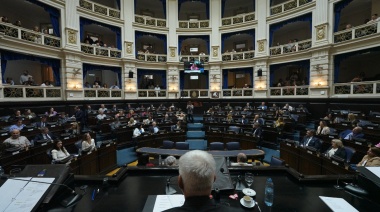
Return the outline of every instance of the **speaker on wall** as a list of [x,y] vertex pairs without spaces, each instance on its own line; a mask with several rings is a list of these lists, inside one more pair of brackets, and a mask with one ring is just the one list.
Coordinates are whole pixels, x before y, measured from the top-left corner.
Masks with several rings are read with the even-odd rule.
[[262,77],[262,69],[259,69],[257,72],[257,76],[260,77]]
[[134,73],[131,71],[129,73],[129,78],[133,78]]

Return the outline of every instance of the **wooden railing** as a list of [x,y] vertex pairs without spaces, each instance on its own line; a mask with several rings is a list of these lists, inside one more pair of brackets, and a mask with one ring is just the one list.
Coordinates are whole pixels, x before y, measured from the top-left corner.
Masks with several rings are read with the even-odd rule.
[[302,96],[309,95],[309,86],[287,86],[285,87],[271,87],[270,90],[270,96]]
[[341,83],[337,83],[333,85],[333,94],[336,95],[355,95],[362,94],[375,95],[379,95],[380,93],[380,81],[366,81],[364,82],[357,82]]
[[288,53],[297,52],[301,51],[306,50],[312,47],[312,43],[311,39],[309,39],[307,40],[300,41],[293,43],[288,44],[272,47],[270,49],[270,55],[278,55]]
[[120,50],[113,48],[102,47],[88,44],[81,43],[81,51],[87,54],[97,55],[102,56],[118,58],[122,57],[121,56],[121,50]]
[[167,97],[167,93],[166,90],[160,90],[144,89],[139,89],[138,92],[138,97],[141,98],[165,98]]
[[202,62],[205,63],[209,62],[209,55],[180,55],[179,58],[180,62],[193,61],[197,60]]
[[286,2],[285,2],[281,4],[273,6],[270,9],[271,15],[273,15],[281,13],[298,7],[313,1],[314,0],[291,0]]
[[334,33],[334,42],[336,43],[343,42],[349,40],[351,40],[362,37],[378,33],[380,32],[380,22],[375,22],[377,23],[366,24],[355,27]]
[[41,101],[42,99],[57,100],[62,100],[62,96],[61,87],[48,87],[34,86],[12,85],[14,86],[7,85],[3,85],[5,86],[1,88],[2,93],[1,96],[5,99],[10,100],[14,99],[15,100],[29,99],[26,101],[35,100]]
[[26,41],[33,42],[39,44],[55,47],[61,47],[61,38],[38,32],[20,27],[18,27],[12,24],[8,23],[0,22],[0,34],[5,34],[3,35]]
[[158,54],[142,53],[138,53],[136,59],[149,62],[166,62],[167,60],[167,55],[165,54]]
[[209,90],[207,89],[187,89],[185,90],[181,90],[180,95],[181,98],[209,98]]
[[122,96],[122,90],[120,89],[98,88],[100,89],[92,88],[85,88],[83,89],[84,93],[84,97],[87,98],[115,98],[120,99]]
[[210,21],[208,20],[187,21],[183,21],[182,20],[178,21],[179,23],[179,28],[209,28],[210,26]]
[[81,8],[82,8],[93,11],[93,12],[98,13],[103,15],[108,16],[115,18],[119,18],[120,20],[120,10],[114,9],[116,8],[111,8],[97,3],[87,0],[80,0],[79,3]]
[[166,27],[166,19],[161,19],[148,16],[136,15],[135,16],[135,22],[138,23],[151,26],[162,27]]
[[222,18],[222,26],[232,25],[237,24],[248,22],[255,20],[255,12],[250,12],[252,13],[241,14],[234,16],[230,17]]
[[244,97],[252,97],[253,95],[253,90],[252,88],[244,89],[240,88],[242,89],[223,89],[222,94],[223,97],[239,98]]
[[250,50],[252,51],[235,52],[231,52],[223,53],[222,56],[222,61],[230,61],[241,60],[245,60],[254,58],[255,52],[254,50]]

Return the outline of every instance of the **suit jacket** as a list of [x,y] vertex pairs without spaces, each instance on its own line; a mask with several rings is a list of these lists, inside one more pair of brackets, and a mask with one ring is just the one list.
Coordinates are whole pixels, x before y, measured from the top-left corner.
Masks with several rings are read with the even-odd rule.
[[75,117],[77,122],[84,122],[84,114],[82,110],[79,110],[75,112]]
[[[307,146],[310,146],[316,148],[318,150],[320,149],[321,145],[321,143],[319,139],[313,136],[308,145]],[[302,141],[301,143],[306,146],[306,145],[309,139],[309,137],[305,136]]]
[[252,130],[252,134],[255,135],[253,136],[259,139],[263,138],[262,137],[262,128],[260,127],[257,128]]
[[358,166],[362,166],[364,165],[362,165],[365,160],[367,160],[367,162],[364,166],[366,167],[373,166],[378,166],[379,168],[380,164],[380,157],[375,157],[371,158],[370,159],[368,155],[365,155],[362,160],[363,161],[361,161],[356,165]]
[[35,126],[38,128],[47,127],[47,122],[44,123],[44,127],[41,121],[37,122],[36,122]]
[[[34,141],[44,140],[45,139],[42,133],[38,133],[40,134],[37,134],[33,140]],[[55,135],[50,132],[48,132],[49,137],[53,140],[56,140],[57,138]]]
[[239,123],[242,124],[248,124],[248,119],[247,118],[243,119],[241,119],[243,118],[239,119]]
[[[345,148],[341,147],[342,148],[338,148],[334,154],[334,155],[339,157],[345,160],[344,161],[348,160],[347,159]],[[331,146],[325,153],[328,153],[332,148]]]

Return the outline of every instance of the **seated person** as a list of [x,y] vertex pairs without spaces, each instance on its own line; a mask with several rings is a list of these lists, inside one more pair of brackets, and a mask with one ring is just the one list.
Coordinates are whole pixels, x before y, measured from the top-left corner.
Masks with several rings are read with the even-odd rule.
[[353,140],[355,138],[364,138],[364,134],[362,132],[362,127],[354,127],[352,131],[353,132],[348,133],[343,139],[348,140]]
[[182,112],[181,113],[177,115],[177,120],[181,120],[180,121],[184,120],[184,119],[186,115]]
[[25,124],[24,126],[23,121],[22,119],[18,119],[20,120],[17,120],[17,123],[13,125],[9,128],[9,132],[11,132],[16,129],[20,131],[26,126]]
[[106,118],[107,117],[104,113],[104,110],[99,110],[98,113],[99,113],[96,117],[97,121],[100,122]]
[[267,105],[266,107],[265,102],[262,102],[260,106],[257,107],[257,109],[263,110],[267,110]]
[[166,166],[177,166],[176,161],[177,161],[175,157],[173,156],[167,156],[169,157],[165,158],[164,163]]
[[114,131],[120,127],[121,123],[119,119],[117,118],[116,117],[115,121],[110,124],[111,130]]
[[227,116],[226,121],[229,123],[233,122],[233,118],[232,113],[229,113]]
[[253,136],[259,140],[261,140],[262,136],[262,129],[260,124],[256,122],[252,125],[253,127],[252,132]]
[[96,140],[92,139],[90,133],[86,133],[83,135],[82,142],[82,151],[89,152],[93,152],[91,151],[96,150],[95,141]]
[[131,117],[129,121],[128,122],[128,126],[131,126],[129,127],[136,125],[137,121],[135,120],[133,120],[135,119]]
[[316,135],[329,135],[330,133],[330,129],[327,125],[325,121],[320,121],[319,124],[318,129],[317,127]]
[[372,147],[367,151],[367,155],[365,155],[361,161],[357,164],[357,166],[374,167],[379,167],[380,165],[380,148],[376,147]]
[[61,125],[61,126],[66,124],[68,120],[67,116],[66,116],[65,112],[61,112],[57,121],[58,124]]
[[245,107],[243,109],[251,110],[252,108],[250,104],[251,103],[246,103]]
[[31,111],[30,109],[26,109],[24,114],[25,118],[30,119],[31,120],[36,118],[36,114]]
[[47,116],[43,115],[45,116],[42,116],[40,121],[35,123],[36,128],[40,128],[39,129],[43,127],[46,127],[47,125]]
[[248,164],[247,161],[247,156],[243,153],[239,153],[237,156],[237,163],[231,163],[231,166],[252,166],[252,164]]
[[277,130],[277,132],[281,133],[285,125],[285,123],[283,119],[283,117],[278,117],[278,119],[274,122],[274,126]]
[[166,113],[164,117],[164,119],[162,119],[162,123],[168,123],[172,122],[172,121],[168,114]]
[[152,126],[149,127],[149,132],[152,134],[157,134],[159,131],[159,129],[156,123],[157,122],[152,122]]
[[30,141],[24,136],[20,136],[20,130],[16,129],[14,129],[11,133],[11,137],[6,139],[3,143],[10,146],[14,147],[18,147],[23,148],[21,149],[27,148],[31,145]]
[[80,133],[80,127],[78,123],[76,122],[72,122],[70,127],[68,128],[67,132],[71,134],[72,135],[79,135]]
[[309,146],[314,148],[318,150],[321,148],[321,143],[319,139],[315,137],[314,138],[315,132],[315,130],[309,129],[311,130],[307,130],[306,135],[301,142],[301,145],[305,147]]
[[260,124],[261,126],[264,125],[264,120],[262,117],[261,119],[259,115],[255,115],[254,119],[253,120],[254,123],[256,123],[256,122]]
[[134,137],[137,137],[144,133],[145,133],[143,126],[143,125],[140,124],[139,126],[134,129],[133,134]]
[[325,153],[328,158],[329,158],[334,155],[339,157],[345,160],[346,160],[346,152],[343,145],[342,141],[338,139],[332,139],[331,146]]
[[70,155],[63,145],[62,146],[62,141],[58,140],[57,139],[54,143],[54,146],[52,151],[51,152],[52,157],[53,161],[60,161],[68,157],[70,157]]
[[33,140],[33,141],[37,142],[35,141],[45,140],[52,141],[57,139],[57,137],[53,134],[51,133],[47,127],[44,127],[40,129],[41,133],[37,134]]
[[57,115],[57,112],[55,111],[53,107],[52,107],[48,110],[50,111],[48,111],[44,114],[49,117],[52,117]]
[[[101,103],[99,110],[97,111],[103,111],[103,113],[107,113],[108,111],[108,110],[103,103],[102,105]],[[116,105],[115,104],[115,106],[116,106]]]
[[181,130],[181,121],[177,121],[177,123],[175,125],[171,126],[171,131],[180,130]]
[[248,120],[245,115],[242,115],[242,117],[239,121],[240,124],[248,124]]

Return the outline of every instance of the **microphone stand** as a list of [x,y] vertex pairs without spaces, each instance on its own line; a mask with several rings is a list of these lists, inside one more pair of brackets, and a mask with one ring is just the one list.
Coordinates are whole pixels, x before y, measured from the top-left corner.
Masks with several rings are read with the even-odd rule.
[[177,191],[171,186],[170,185],[170,181],[172,177],[174,177],[176,176],[172,176],[168,178],[167,179],[167,180],[165,188],[165,194],[167,195],[171,195],[177,193]]

